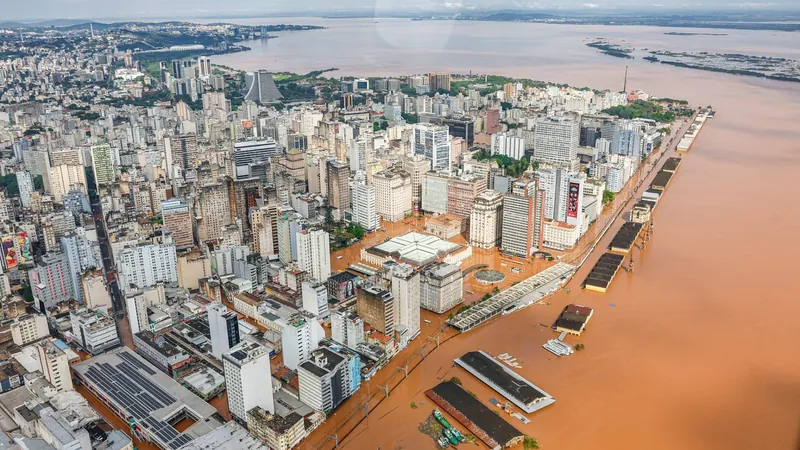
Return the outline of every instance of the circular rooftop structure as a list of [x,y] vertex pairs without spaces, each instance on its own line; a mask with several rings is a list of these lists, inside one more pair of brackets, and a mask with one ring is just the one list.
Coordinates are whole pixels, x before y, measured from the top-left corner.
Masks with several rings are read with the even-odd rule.
[[491,284],[497,283],[502,281],[506,278],[504,274],[496,270],[481,270],[475,273],[475,279],[482,283]]

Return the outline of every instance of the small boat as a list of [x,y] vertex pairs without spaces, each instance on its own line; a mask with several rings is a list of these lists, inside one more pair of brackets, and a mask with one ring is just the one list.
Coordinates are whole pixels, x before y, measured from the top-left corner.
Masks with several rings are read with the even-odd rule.
[[450,430],[459,442],[464,442],[465,440],[464,436],[455,428],[455,427]]
[[454,445],[458,445],[459,441],[453,433],[450,428],[443,428],[443,433],[450,443]]
[[433,414],[435,418],[439,421],[441,425],[448,429],[452,427],[451,426],[447,420],[444,417],[440,411],[436,410],[434,410]]
[[449,447],[450,445],[446,437],[440,436],[442,437],[437,438],[437,442],[441,449],[442,448],[443,449]]

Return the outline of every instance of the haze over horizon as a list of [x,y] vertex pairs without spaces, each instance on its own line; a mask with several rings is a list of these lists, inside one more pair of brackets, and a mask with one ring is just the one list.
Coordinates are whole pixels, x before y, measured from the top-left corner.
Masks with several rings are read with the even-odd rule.
[[379,14],[426,12],[434,13],[481,11],[506,9],[551,12],[607,13],[640,12],[652,13],[680,11],[692,12],[707,11],[718,11],[752,13],[800,9],[800,3],[781,0],[777,1],[757,0],[733,3],[723,0],[707,0],[697,3],[664,4],[658,0],[645,4],[629,1],[583,0],[542,1],[530,0],[339,0],[332,2],[321,0],[275,0],[268,3],[258,0],[240,0],[233,5],[217,0],[174,0],[168,3],[157,0],[141,0],[137,2],[129,2],[90,0],[32,0],[25,2],[13,2],[3,0],[4,6],[2,21],[24,21],[66,19],[116,19],[125,20],[162,18],[227,17],[265,15],[321,15],[339,12],[362,12],[374,11]]

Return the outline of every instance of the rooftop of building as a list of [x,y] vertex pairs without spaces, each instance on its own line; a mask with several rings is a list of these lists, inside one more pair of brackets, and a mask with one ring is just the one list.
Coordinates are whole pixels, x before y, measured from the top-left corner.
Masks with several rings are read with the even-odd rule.
[[204,435],[204,436],[197,438],[181,447],[180,450],[267,450],[270,448],[235,422],[231,421]]
[[[141,427],[163,448],[176,450],[219,427],[221,423],[213,417],[216,413],[216,409],[158,370],[134,352],[126,348],[120,348],[72,366],[73,372],[82,383],[87,384],[135,421]],[[184,413],[198,420],[184,432],[179,432],[167,422]]]
[[237,365],[241,366],[257,359],[263,356],[269,357],[269,349],[266,347],[255,342],[249,341],[242,341],[227,352],[223,353],[223,359],[227,360]]
[[445,263],[435,263],[431,264],[423,269],[422,273],[429,278],[444,279],[460,271],[459,267],[451,264]]
[[420,233],[412,231],[403,235],[393,238],[383,243],[368,249],[369,252],[380,255],[387,256],[418,266],[422,266],[461,249],[461,245],[446,241],[434,236]]
[[183,359],[191,357],[181,349],[173,345],[161,336],[157,336],[149,330],[144,330],[133,335],[150,348],[168,358],[175,357],[184,357],[180,359]]
[[320,347],[312,352],[309,360],[301,364],[300,367],[319,377],[325,376],[337,367],[344,359],[342,356],[333,351],[323,347]]
[[261,424],[266,426],[278,435],[284,434],[299,422],[303,421],[303,417],[296,413],[292,412],[285,416],[282,416],[278,414],[273,414],[257,406],[251,410],[247,411],[248,421],[253,420]]

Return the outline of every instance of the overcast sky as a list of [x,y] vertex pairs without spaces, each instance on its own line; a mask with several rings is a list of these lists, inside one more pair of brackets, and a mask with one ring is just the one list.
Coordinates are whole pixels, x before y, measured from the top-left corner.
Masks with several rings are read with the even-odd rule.
[[234,15],[283,14],[294,12],[312,12],[318,14],[338,10],[375,10],[379,11],[428,10],[441,11],[445,10],[506,8],[544,10],[567,9],[599,12],[606,10],[652,10],[701,9],[705,10],[718,9],[750,11],[761,10],[783,10],[800,8],[800,3],[795,0],[752,0],[741,2],[725,0],[674,1],[655,0],[651,1],[619,0],[0,0],[0,20],[69,19],[97,18],[104,19],[169,18],[186,18],[219,14],[229,17]]

